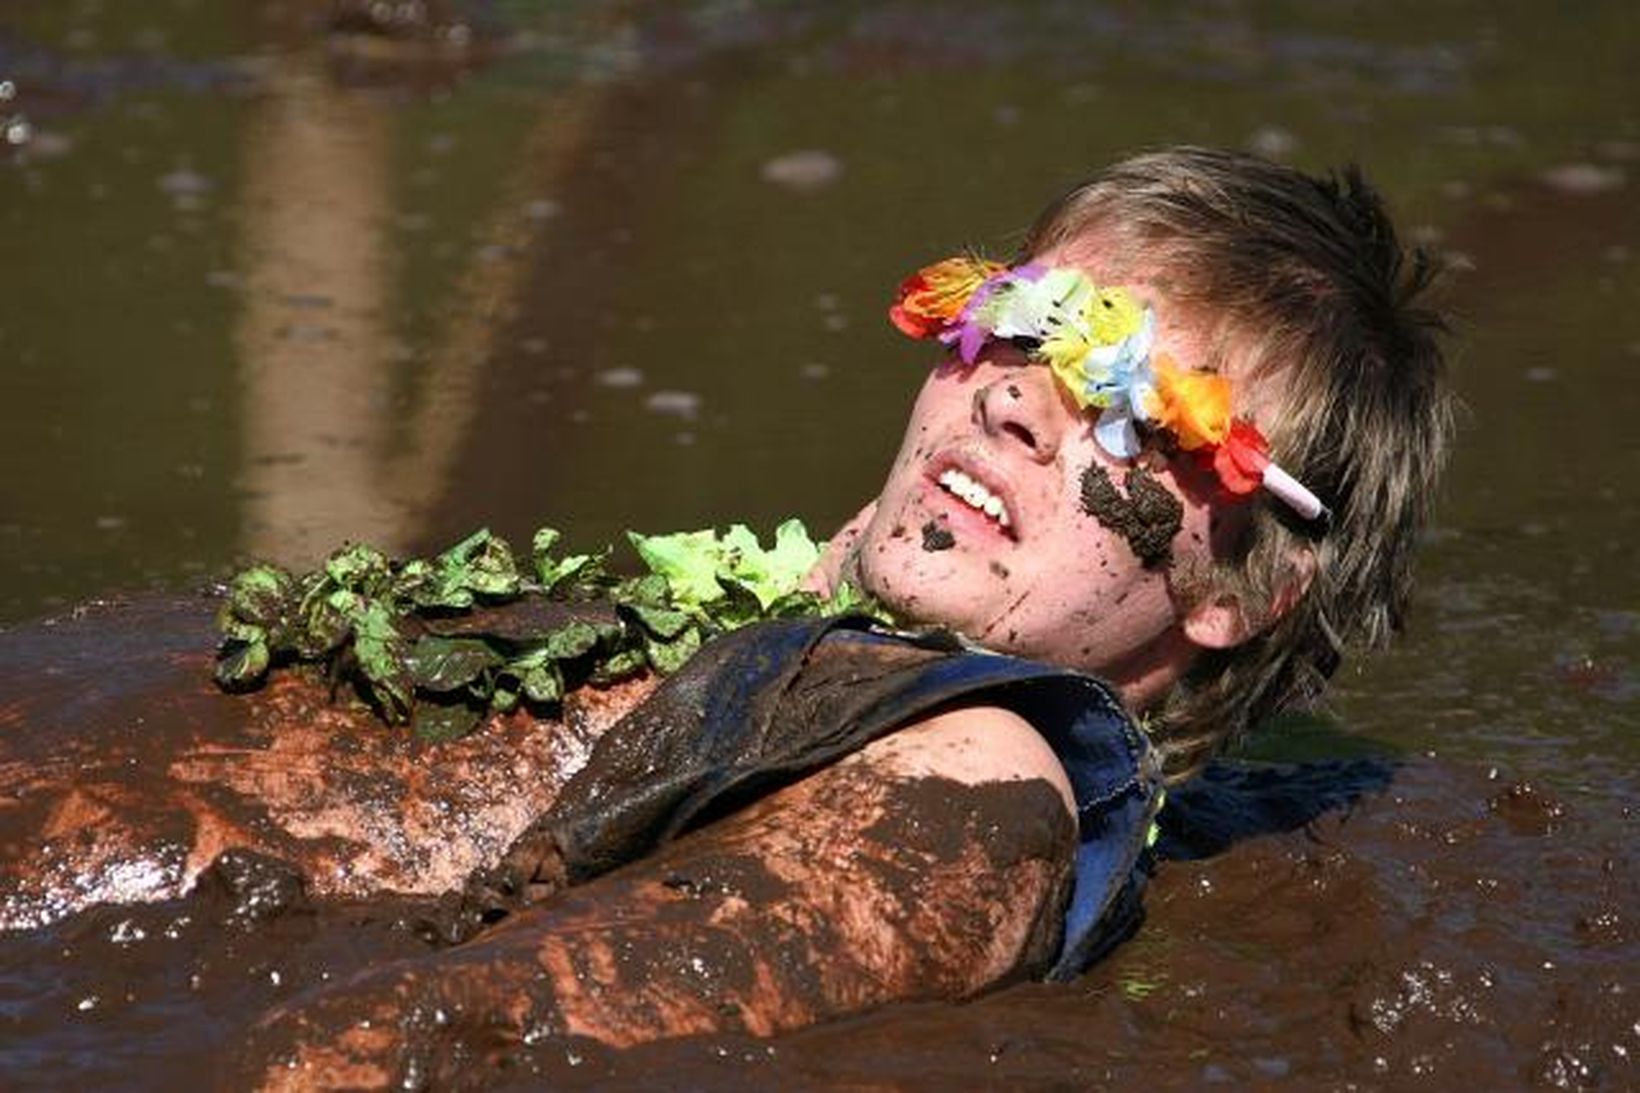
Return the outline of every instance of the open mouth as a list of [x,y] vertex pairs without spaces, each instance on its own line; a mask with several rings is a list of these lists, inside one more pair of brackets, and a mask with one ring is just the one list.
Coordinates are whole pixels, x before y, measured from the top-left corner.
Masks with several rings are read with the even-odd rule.
[[1005,502],[987,486],[960,469],[953,467],[947,469],[939,475],[936,481],[944,491],[1012,535],[1013,520]]

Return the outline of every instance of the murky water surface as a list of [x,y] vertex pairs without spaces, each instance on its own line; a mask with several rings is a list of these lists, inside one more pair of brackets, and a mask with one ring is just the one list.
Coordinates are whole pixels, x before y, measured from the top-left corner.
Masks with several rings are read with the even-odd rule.
[[[1397,651],[1341,679],[1329,718],[1293,720],[1260,746],[1259,760],[1352,762],[1361,802],[1302,826],[1317,786],[1231,778],[1242,802],[1298,799],[1279,833],[1162,870],[1140,936],[1075,986],[1023,986],[968,1007],[895,1011],[770,1044],[721,1040],[535,1060],[558,1082],[928,1085],[1097,1083],[1624,1087],[1640,1083],[1640,911],[1631,805],[1640,790],[1640,499],[1640,278],[1640,28],[1629,5],[1377,4],[1311,9],[1282,3],[434,3],[8,1],[0,24],[0,620],[28,620],[111,590],[197,587],[254,554],[303,563],[346,537],[404,550],[439,545],[483,522],[515,538],[550,520],[587,546],[621,532],[800,515],[825,530],[872,493],[926,356],[882,322],[885,294],[906,270],[969,243],[1004,252],[1042,202],[1095,165],[1144,145],[1190,141],[1246,147],[1314,167],[1354,158],[1367,165],[1415,235],[1448,259],[1468,424],[1425,555],[1415,631]],[[232,1027],[200,1020],[202,1002],[248,1009],[289,987],[235,948],[290,945],[289,926],[238,925],[151,955],[236,906],[222,888],[196,908],[95,914],[10,947],[0,972],[0,1031],[54,1019],[59,1034],[0,1045],[9,1084],[115,1083],[135,1060],[209,1052]],[[411,944],[380,908],[301,942],[309,980]],[[111,1025],[61,952],[136,952],[129,974],[158,992]]]

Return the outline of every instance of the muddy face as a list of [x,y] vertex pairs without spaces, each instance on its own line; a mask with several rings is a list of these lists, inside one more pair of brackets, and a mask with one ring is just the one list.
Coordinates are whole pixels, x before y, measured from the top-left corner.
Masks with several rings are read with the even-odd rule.
[[[1017,349],[1001,345],[971,368],[948,363],[929,377],[912,415],[902,450],[844,571],[893,610],[913,619],[947,625],[992,648],[1092,671],[1121,686],[1154,670],[1159,649],[1172,649],[1181,610],[1169,587],[1167,562],[1212,558],[1211,511],[1199,492],[1192,501],[1171,466],[1129,474],[1125,493],[1108,479],[1115,464],[1098,449],[1088,418],[1070,403],[1046,366],[1027,362]],[[922,537],[894,535],[900,528],[925,529]]]

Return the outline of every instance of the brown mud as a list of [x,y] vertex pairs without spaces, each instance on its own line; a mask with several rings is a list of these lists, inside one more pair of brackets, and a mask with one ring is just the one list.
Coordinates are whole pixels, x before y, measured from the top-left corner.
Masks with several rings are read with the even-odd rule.
[[[908,1002],[771,1038],[764,1035],[825,1014],[828,1000],[874,983],[858,945],[839,944],[831,961],[793,961],[849,915],[751,920],[750,909],[777,909],[823,856],[786,826],[774,832],[750,809],[720,839],[687,839],[617,879],[623,900],[571,898],[550,904],[560,940],[541,948],[525,916],[459,949],[435,949],[423,924],[428,902],[382,896],[366,901],[313,900],[287,864],[239,852],[217,860],[186,899],[95,909],[0,940],[0,1063],[10,1088],[168,1088],[209,1068],[285,1058],[294,1045],[331,1043],[316,1031],[359,1022],[375,1006],[389,1019],[376,1041],[391,1065],[357,1074],[447,1086],[457,1065],[461,1082],[503,1088],[672,1086],[726,1088],[1043,1088],[1145,1082],[1159,1088],[1283,1082],[1297,1088],[1633,1088],[1640,1054],[1639,952],[1631,811],[1568,806],[1538,788],[1427,760],[1398,767],[1364,761],[1303,766],[1223,765],[1172,814],[1139,935],[1076,983],[1017,985],[968,1003]],[[987,852],[918,824],[886,820],[880,801],[860,803],[861,827],[898,854],[973,869]],[[568,974],[584,1024],[568,1029],[561,999],[519,973],[508,949]],[[596,1033],[645,1017],[689,1037],[617,1049]],[[515,978],[521,1003],[486,1024],[462,1004]],[[990,867],[1034,854],[1029,831],[990,853]],[[904,901],[908,929],[919,917],[909,872],[883,887]],[[927,939],[975,950],[987,931],[970,926],[971,936]],[[791,853],[774,859],[750,840],[784,837]],[[704,899],[725,912],[706,927],[688,906]],[[624,902],[652,916],[641,928],[616,912]],[[854,879],[898,869],[886,855]],[[1020,812],[1029,801],[995,801],[989,811]],[[954,990],[935,973],[928,997]],[[246,1030],[273,1012],[248,1045]],[[830,793],[861,792],[840,779]]]
[[234,1050],[229,1085],[305,1088],[321,1077],[369,1086],[469,1085],[544,1073],[582,1043],[616,1048],[703,1032],[768,1036],[873,1008],[887,1001],[955,1000],[1047,967],[1057,949],[1057,914],[1067,880],[1073,826],[1056,792],[1042,781],[975,787],[937,778],[885,778],[864,752],[622,870],[521,912],[472,942],[432,957],[392,962],[297,999],[256,1026],[246,1047]]
[[922,547],[926,552],[939,552],[951,549],[955,544],[954,534],[946,527],[934,520],[929,520],[921,527]]
[[97,903],[144,901],[182,896],[224,849],[239,848],[290,862],[311,894],[326,898],[362,898],[384,893],[433,894],[457,888],[472,870],[492,864],[585,760],[593,741],[650,687],[642,679],[603,690],[584,688],[566,701],[561,722],[544,722],[522,713],[494,719],[460,742],[428,745],[383,724],[362,706],[301,672],[280,672],[252,695],[224,695],[211,680],[214,604],[202,600],[94,604],[63,618],[0,633],[0,907],[0,930],[40,926]]
[[[1640,951],[1631,812],[1587,816],[1481,772],[1421,760],[1395,770],[1363,764],[1216,768],[1202,829],[1247,835],[1201,859],[1164,861],[1146,892],[1147,920],[1135,938],[1074,984],[1022,984],[965,1005],[900,1006],[768,1041],[719,1035],[616,1052],[585,1043],[562,1050],[545,1075],[556,1088],[636,1088],[660,1073],[678,1087],[931,1089],[940,1088],[1196,1088],[1206,1086],[1385,1089],[1629,1089],[1640,1079],[1640,1001],[1635,990]],[[1393,775],[1393,780],[1349,806],[1314,815],[1323,806]]]
[[1092,461],[1082,474],[1080,492],[1082,509],[1108,529],[1122,536],[1146,568],[1153,568],[1170,558],[1172,541],[1182,527],[1183,507],[1179,499],[1169,492],[1144,467],[1133,467],[1124,477],[1125,496],[1119,491],[1102,465]]

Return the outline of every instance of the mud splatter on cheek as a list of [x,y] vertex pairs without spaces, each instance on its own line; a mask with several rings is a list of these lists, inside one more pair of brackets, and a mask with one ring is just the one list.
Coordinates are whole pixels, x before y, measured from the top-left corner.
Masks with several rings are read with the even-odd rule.
[[989,571],[999,578],[1005,580],[1010,576],[1010,570],[999,561],[993,560],[989,562]]
[[1170,559],[1171,542],[1182,527],[1183,505],[1143,467],[1130,468],[1124,479],[1125,495],[1115,487],[1104,467],[1092,461],[1081,476],[1081,501],[1084,511],[1105,527],[1123,538],[1146,568],[1154,568]]
[[921,527],[922,547],[927,552],[937,552],[951,549],[955,544],[955,539],[951,531],[934,520],[929,520]]

